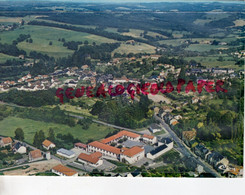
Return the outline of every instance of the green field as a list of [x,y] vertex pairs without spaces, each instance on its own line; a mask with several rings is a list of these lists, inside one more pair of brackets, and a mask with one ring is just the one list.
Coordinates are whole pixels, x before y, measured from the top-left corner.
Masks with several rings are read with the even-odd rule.
[[215,46],[217,45],[202,44],[190,44],[192,45],[188,45],[190,46],[186,48],[186,50],[193,51],[197,51],[201,52],[210,51],[212,49],[229,48],[226,46],[219,45]]
[[89,139],[98,140],[103,138],[110,132],[114,131],[115,129],[105,126],[94,123],[90,125],[89,129],[85,130],[79,125],[77,125],[74,127],[70,127],[66,125],[53,123],[50,123],[38,121],[28,119],[24,119],[15,117],[8,117],[1,121],[0,122],[0,135],[13,137],[14,135],[14,131],[19,127],[23,129],[25,134],[25,139],[28,143],[32,143],[36,131],[42,130],[44,131],[46,136],[48,135],[48,130],[50,127],[54,129],[56,135],[59,133],[64,134],[71,133],[74,137],[79,139],[83,142],[87,142]]
[[11,56],[1,53],[0,54],[0,63],[3,63],[7,61],[5,60],[10,60],[14,59],[18,60],[20,58],[12,56]]
[[232,57],[224,56],[223,57],[224,61],[218,61],[219,56],[223,56],[221,55],[216,55],[218,56],[214,56],[200,57],[202,56],[194,57],[186,57],[185,59],[189,61],[192,60],[194,60],[201,63],[203,65],[209,68],[219,66],[217,67],[226,68],[232,68],[236,70],[241,69],[244,67],[240,67],[236,65],[235,66],[235,62]]
[[[20,34],[30,34],[32,39],[33,39],[33,43],[22,42],[18,44],[18,48],[25,50],[26,52],[35,51],[47,54],[51,56],[57,57],[61,57],[66,56],[73,53],[75,51],[69,50],[63,46],[63,42],[58,41],[59,38],[65,38],[66,41],[83,41],[87,40],[91,45],[93,41],[98,44],[103,43],[110,43],[115,42],[114,40],[99,36],[81,32],[78,32],[62,29],[50,27],[39,26],[25,25],[24,28],[13,30],[15,31],[8,31],[0,33],[1,42],[11,44],[13,40],[17,39]],[[49,45],[50,41],[52,41],[53,45]]]

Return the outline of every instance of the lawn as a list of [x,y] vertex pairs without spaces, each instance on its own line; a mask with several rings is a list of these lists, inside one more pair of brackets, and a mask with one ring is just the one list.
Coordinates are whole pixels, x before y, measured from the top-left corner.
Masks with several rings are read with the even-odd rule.
[[[13,30],[15,31],[4,32],[0,34],[1,42],[11,44],[13,40],[17,39],[20,34],[30,34],[32,39],[33,39],[33,43],[22,42],[18,44],[18,48],[25,50],[26,52],[35,51],[40,52],[56,57],[61,57],[66,56],[73,53],[73,50],[69,50],[65,47],[63,47],[63,42],[58,41],[59,37],[60,39],[65,38],[66,41],[83,41],[87,40],[91,45],[93,41],[98,44],[105,43],[110,43],[115,42],[114,40],[99,36],[86,33],[62,29],[51,27],[25,25],[24,28]],[[50,41],[52,41],[52,45],[48,45]]]
[[27,119],[25,119],[14,117],[8,117],[1,121],[0,122],[0,135],[9,136],[13,137],[14,135],[14,131],[19,127],[23,129],[25,134],[25,139],[28,143],[32,143],[33,142],[33,138],[36,131],[42,130],[44,131],[46,136],[48,135],[48,130],[49,128],[53,128],[55,132],[56,136],[59,133],[64,134],[71,133],[74,137],[79,139],[83,142],[87,142],[89,139],[98,140],[103,138],[110,132],[112,132],[116,129],[94,123],[90,125],[89,129],[85,130],[79,125],[77,125],[74,127],[70,127],[66,125],[54,123],[49,123]]

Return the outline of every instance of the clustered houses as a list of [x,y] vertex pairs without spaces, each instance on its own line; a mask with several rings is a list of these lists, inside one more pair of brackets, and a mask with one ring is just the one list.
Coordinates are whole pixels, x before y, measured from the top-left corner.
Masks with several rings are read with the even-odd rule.
[[199,144],[193,148],[194,153],[198,156],[205,160],[211,165],[218,171],[223,173],[228,172],[232,170],[229,164],[229,160],[222,155],[217,152],[213,151],[211,151],[204,146],[205,145]]
[[[166,138],[159,142],[155,136],[145,134],[141,135],[127,131],[123,130],[114,135],[99,141],[94,141],[86,145],[81,143],[75,143],[75,147],[80,149],[86,152],[93,153],[89,155],[81,153],[82,154],[78,157],[78,161],[88,164],[95,167],[98,166],[97,161],[100,165],[99,158],[93,158],[94,154],[100,153],[102,157],[109,158],[107,157],[126,163],[132,164],[137,162],[145,157],[152,159],[154,159],[168,151],[173,148],[173,141]],[[122,146],[118,148],[119,144]],[[147,148],[147,151],[144,149]],[[152,154],[148,153],[152,152]]]
[[74,170],[67,167],[61,164],[58,165],[54,167],[53,167],[51,171],[56,174],[60,176],[78,176],[78,172],[74,171]]

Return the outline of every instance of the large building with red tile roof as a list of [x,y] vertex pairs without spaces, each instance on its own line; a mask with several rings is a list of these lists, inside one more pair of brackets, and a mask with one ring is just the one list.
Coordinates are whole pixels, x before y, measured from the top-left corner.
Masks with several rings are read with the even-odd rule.
[[97,141],[95,141],[88,144],[88,151],[91,152],[98,152],[102,153],[103,156],[107,156],[118,159],[121,152],[119,148],[114,147]]
[[12,140],[10,137],[5,137],[7,138],[2,138],[0,142],[0,146],[3,147],[8,146],[8,145],[12,146],[13,141]]
[[121,139],[126,138],[133,141],[139,141],[140,137],[140,135],[135,133],[123,130],[124,131],[121,131],[114,135],[109,137],[102,140],[101,139],[101,143],[108,144],[113,143],[111,142],[115,142]]
[[51,171],[56,174],[60,176],[78,176],[78,173],[74,170],[65,166],[64,166],[61,164],[58,165],[54,167],[53,167]]
[[136,146],[133,147],[129,149],[124,148],[122,151],[121,155],[120,156],[120,161],[125,162],[131,164],[136,162],[142,159],[143,157],[144,159],[144,149],[140,147]]
[[81,153],[78,157],[78,161],[87,165],[94,166],[92,167],[97,167],[103,164],[103,160],[101,159],[102,155],[103,154],[99,152],[95,152],[91,154],[89,154]]

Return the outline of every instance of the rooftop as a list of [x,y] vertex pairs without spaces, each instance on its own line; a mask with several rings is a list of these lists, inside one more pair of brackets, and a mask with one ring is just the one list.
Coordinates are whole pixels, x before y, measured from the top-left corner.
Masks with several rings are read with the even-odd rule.
[[123,154],[124,155],[131,157],[135,156],[135,155],[144,151],[144,149],[137,146],[135,146],[131,148],[124,151]]
[[58,152],[68,156],[71,156],[75,154],[73,151],[64,149],[65,148],[61,148],[58,150],[56,151]]
[[5,137],[7,138],[2,138],[2,140],[3,144],[7,144],[12,143],[12,139],[9,137]]
[[149,153],[153,155],[154,155],[163,150],[167,148],[167,145],[163,144],[165,145],[162,145],[156,148]]
[[52,168],[54,170],[58,172],[62,173],[67,176],[72,176],[76,174],[78,172],[74,171],[74,170],[62,165],[61,163],[60,165],[58,165]]
[[47,147],[48,147],[52,144],[54,144],[52,142],[46,139],[46,140],[43,141],[42,144]]
[[42,154],[40,150],[39,149],[35,149],[37,150],[30,151],[31,158],[33,159],[42,157]]
[[99,158],[103,155],[99,152],[94,152],[96,153],[90,154],[81,153],[78,157],[78,158],[91,163],[94,164],[96,164],[99,160]]
[[100,142],[96,141],[89,143],[88,145],[98,148],[102,149],[106,151],[108,151],[115,154],[120,154],[120,149],[119,149],[115,147],[110,146]]
[[139,134],[133,133],[128,131],[122,130],[124,131],[121,131],[116,134],[102,140],[101,139],[101,143],[105,143],[105,144],[110,142],[121,137],[125,136],[133,138],[136,138],[140,136]]

